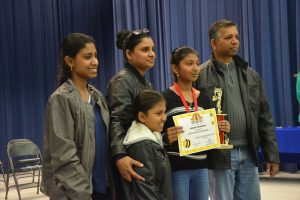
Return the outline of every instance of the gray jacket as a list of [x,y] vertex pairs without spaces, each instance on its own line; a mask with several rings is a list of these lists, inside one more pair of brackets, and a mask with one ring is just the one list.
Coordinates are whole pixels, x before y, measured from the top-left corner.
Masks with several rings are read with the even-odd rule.
[[[235,55],[234,59],[236,66],[241,94],[246,116],[247,130],[247,135],[249,143],[248,146],[253,159],[258,165],[258,159],[257,152],[261,146],[265,161],[279,163],[279,158],[278,147],[274,130],[274,124],[270,108],[263,86],[262,82],[257,72],[250,68],[247,62]],[[195,87],[212,99],[215,87],[222,87],[224,98],[222,98],[222,105],[223,113],[226,113],[227,109],[226,94],[227,96],[225,85],[224,75],[215,62],[214,59],[210,59],[201,65],[201,72],[196,82]],[[208,158],[209,169],[223,169],[230,168],[230,150],[210,150]]]
[[[91,195],[93,191],[91,178],[94,161],[95,151],[95,124],[93,107],[91,104],[83,102],[78,89],[75,86],[73,82],[69,79],[58,88],[51,96],[48,101],[45,114],[44,145],[44,156],[42,172],[43,177],[42,182],[41,191],[56,200],[64,199],[81,200],[91,199]],[[109,122],[109,112],[104,98],[100,92],[95,88],[89,85],[89,90],[93,99],[101,109],[101,114],[106,126],[107,133],[108,132]]]

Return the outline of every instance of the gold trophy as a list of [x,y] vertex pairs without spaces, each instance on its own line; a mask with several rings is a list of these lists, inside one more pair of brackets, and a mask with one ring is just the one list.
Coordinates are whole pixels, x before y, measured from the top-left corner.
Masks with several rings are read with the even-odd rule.
[[[216,106],[217,120],[220,121],[224,120],[227,114],[222,114],[221,104],[222,94],[222,88],[215,88],[214,92],[214,96],[212,97],[212,101],[216,101]],[[229,137],[227,133],[224,133],[224,131],[220,131],[219,129],[220,144],[222,145],[217,149],[232,149],[233,147],[233,145],[230,145],[229,142]]]

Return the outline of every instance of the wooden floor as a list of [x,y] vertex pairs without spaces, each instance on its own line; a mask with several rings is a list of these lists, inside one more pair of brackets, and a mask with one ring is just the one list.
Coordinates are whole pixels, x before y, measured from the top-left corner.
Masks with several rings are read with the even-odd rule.
[[[300,200],[300,172],[293,174],[285,172],[281,172],[278,176],[274,178],[270,178],[264,175],[260,175],[260,184],[262,196],[262,200]],[[21,196],[23,200],[49,200],[49,198],[41,193],[36,194],[36,188],[29,189],[25,189],[21,190]],[[14,187],[9,190],[8,196],[8,200],[18,200],[17,190]],[[3,182],[1,182],[3,179],[1,176],[0,181],[0,197],[1,200],[5,198],[5,186]],[[13,180],[11,177],[10,182],[11,184],[15,182]]]

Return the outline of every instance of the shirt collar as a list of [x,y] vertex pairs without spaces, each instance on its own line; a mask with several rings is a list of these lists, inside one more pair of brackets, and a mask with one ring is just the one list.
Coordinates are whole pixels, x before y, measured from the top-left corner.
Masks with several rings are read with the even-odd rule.
[[215,61],[216,63],[218,68],[222,71],[227,70],[225,71],[232,70],[233,70],[235,66],[235,63],[233,59],[230,63],[223,63],[216,60]]

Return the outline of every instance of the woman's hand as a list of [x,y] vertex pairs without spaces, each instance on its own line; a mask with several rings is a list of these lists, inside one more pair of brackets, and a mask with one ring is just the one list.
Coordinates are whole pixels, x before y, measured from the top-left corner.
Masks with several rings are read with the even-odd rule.
[[121,175],[126,181],[130,182],[132,181],[132,177],[136,179],[141,181],[145,181],[145,179],[134,171],[133,168],[133,166],[143,167],[143,164],[138,161],[135,160],[128,156],[126,156],[116,161],[116,165],[118,169],[118,170]]

